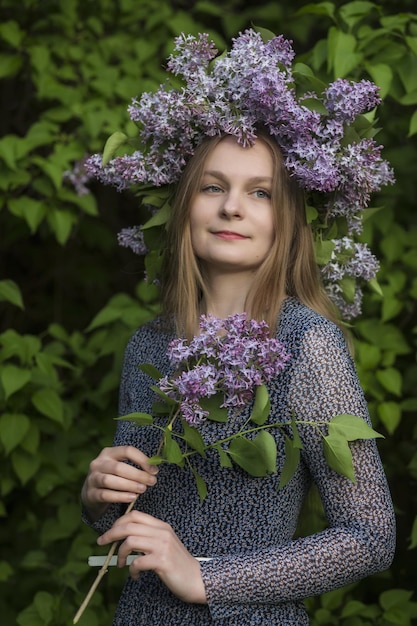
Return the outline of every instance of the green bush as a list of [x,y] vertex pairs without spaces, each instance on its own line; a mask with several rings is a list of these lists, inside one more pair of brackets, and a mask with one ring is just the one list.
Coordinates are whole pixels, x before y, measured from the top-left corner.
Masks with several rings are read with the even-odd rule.
[[[0,221],[2,264],[0,279],[0,452],[2,459],[0,502],[2,555],[0,562],[0,611],[4,625],[34,626],[69,625],[94,576],[87,566],[87,556],[96,551],[94,533],[80,522],[79,492],[90,461],[102,446],[111,444],[117,407],[117,389],[124,347],[130,332],[157,312],[157,289],[142,282],[143,262],[117,246],[116,234],[123,226],[141,222],[135,198],[92,184],[90,194],[77,195],[66,174],[89,153],[101,150],[107,136],[116,130],[131,131],[126,110],[130,98],[159,84],[163,74],[161,67],[178,32],[208,31],[220,47],[240,30],[254,23],[293,38],[299,60],[306,59],[322,77],[370,77],[380,85],[385,101],[380,113],[382,131],[379,136],[396,171],[397,184],[381,193],[363,234],[382,260],[379,281],[383,295],[367,292],[362,318],[354,324],[356,359],[375,427],[387,436],[380,447],[398,513],[398,554],[390,571],[307,602],[313,624],[337,624],[342,626],[412,624],[416,617],[415,549],[417,545],[417,479],[416,378],[417,222],[415,209],[417,146],[417,14],[411,14],[413,1],[384,2],[382,7],[369,1],[293,3],[289,9],[274,1],[248,4],[242,0],[228,0],[224,3],[153,0],[20,0],[2,0],[0,31],[0,77],[2,84],[0,159]],[[113,571],[105,578],[80,623],[89,626],[109,624],[125,573]]]

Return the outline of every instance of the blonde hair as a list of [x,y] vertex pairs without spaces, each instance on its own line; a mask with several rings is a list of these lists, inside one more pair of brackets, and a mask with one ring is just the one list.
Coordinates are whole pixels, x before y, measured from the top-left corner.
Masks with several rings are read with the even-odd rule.
[[[286,296],[293,296],[317,312],[338,323],[336,310],[322,287],[319,270],[315,261],[311,228],[306,222],[304,197],[303,193],[284,167],[281,151],[275,140],[261,130],[257,138],[269,148],[273,162],[273,180],[271,194],[276,235],[269,254],[256,272],[256,278],[246,300],[246,310],[253,319],[263,319],[269,324],[272,333],[276,329],[280,307]],[[190,225],[190,209],[195,195],[199,188],[206,159],[225,136],[207,139],[199,146],[187,165],[177,186],[172,205],[172,212],[167,232],[167,247],[164,259],[162,278],[162,305],[165,313],[174,315],[178,333],[189,338],[195,333],[201,311],[201,304],[207,291],[203,272],[192,248]]]

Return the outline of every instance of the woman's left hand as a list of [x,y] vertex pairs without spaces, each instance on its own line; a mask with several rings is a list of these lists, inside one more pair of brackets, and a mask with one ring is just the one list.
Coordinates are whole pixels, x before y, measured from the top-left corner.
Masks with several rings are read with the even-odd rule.
[[137,579],[141,571],[151,570],[155,572],[166,586],[183,601],[191,603],[207,603],[204,585],[202,580],[199,562],[191,555],[172,529],[170,525],[154,517],[139,511],[131,511],[118,519],[112,528],[99,537],[97,541],[99,545],[111,544],[116,541],[121,541],[118,552],[118,567],[126,566],[126,557],[133,552],[142,552],[131,564],[129,568],[130,574],[133,579]]

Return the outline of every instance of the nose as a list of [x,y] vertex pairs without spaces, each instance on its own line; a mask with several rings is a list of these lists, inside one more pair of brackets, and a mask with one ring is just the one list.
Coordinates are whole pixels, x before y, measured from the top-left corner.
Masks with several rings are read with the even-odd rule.
[[221,214],[224,218],[228,219],[235,218],[239,218],[243,217],[244,208],[243,207],[242,199],[237,192],[229,191],[225,196],[221,208]]

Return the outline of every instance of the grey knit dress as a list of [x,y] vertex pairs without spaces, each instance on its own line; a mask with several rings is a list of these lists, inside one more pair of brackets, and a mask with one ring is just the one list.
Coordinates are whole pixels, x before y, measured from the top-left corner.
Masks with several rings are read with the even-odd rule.
[[[238,468],[220,468],[216,452],[195,460],[196,468],[207,483],[208,496],[200,502],[191,471],[171,465],[160,466],[157,485],[139,497],[138,506],[142,511],[168,522],[192,555],[212,558],[200,564],[209,604],[199,605],[183,603],[167,589],[153,572],[143,572],[137,581],[127,579],[114,620],[114,626],[303,626],[309,623],[303,600],[386,569],[391,563],[395,547],[395,521],[389,489],[374,440],[356,441],[351,444],[356,479],[354,483],[332,471],[324,460],[321,435],[310,425],[299,427],[303,447],[299,469],[286,487],[277,489],[284,458],[284,436],[275,430],[278,451],[278,473],[264,478],[251,477]],[[366,403],[342,333],[335,325],[291,297],[283,303],[277,336],[292,355],[290,362],[270,387],[271,421],[288,421],[294,410],[297,420],[326,420],[343,413],[358,415],[369,421]],[[127,346],[120,390],[120,416],[136,411],[150,412],[154,397],[148,386],[154,382],[136,366],[142,363],[152,363],[164,374],[170,374],[166,353],[167,345],[174,335],[164,322],[157,320],[139,329]],[[301,506],[312,481],[317,484],[327,517],[327,529],[311,536],[293,539]],[[160,432],[124,421],[118,423],[114,445],[134,445],[150,456],[156,453]],[[207,444],[234,431],[248,413],[249,408],[242,413],[231,413],[227,425],[207,421],[200,429]],[[123,506],[111,505],[102,518],[91,526],[104,533],[123,512]]]

